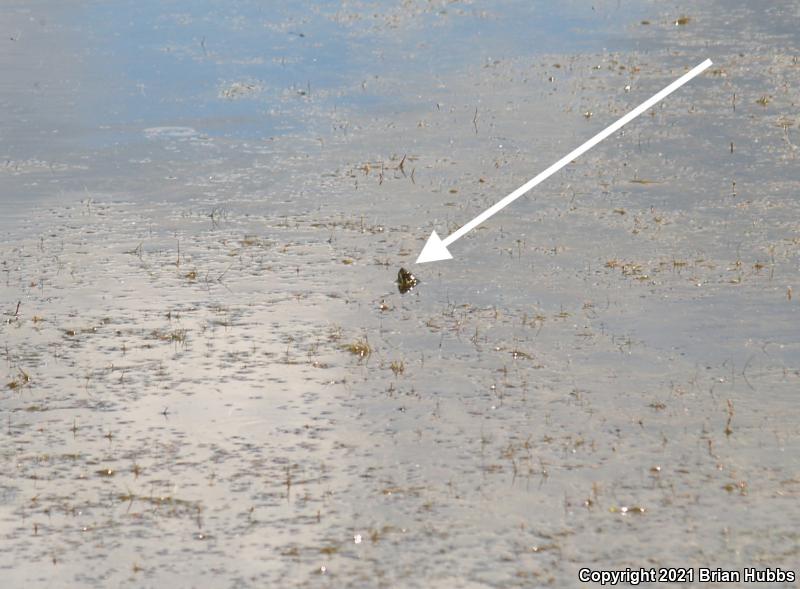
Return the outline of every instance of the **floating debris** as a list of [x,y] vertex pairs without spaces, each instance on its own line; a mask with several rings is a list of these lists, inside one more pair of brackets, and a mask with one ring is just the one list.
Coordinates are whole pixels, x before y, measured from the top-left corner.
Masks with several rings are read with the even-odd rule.
[[732,492],[738,491],[740,495],[747,495],[747,485],[746,481],[737,481],[739,482],[725,484],[722,488],[729,493],[734,493]]
[[259,84],[251,82],[235,82],[221,89],[220,88],[219,97],[228,100],[234,100],[256,96],[260,93],[261,87]]
[[646,508],[639,506],[622,506],[620,507],[612,507],[608,510],[612,513],[618,513],[623,515],[632,514],[643,514],[646,512]]

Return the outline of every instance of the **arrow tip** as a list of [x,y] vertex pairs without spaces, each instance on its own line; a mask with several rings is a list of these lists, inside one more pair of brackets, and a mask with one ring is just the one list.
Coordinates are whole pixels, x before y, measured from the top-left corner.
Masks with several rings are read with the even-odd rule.
[[453,257],[435,231],[433,231],[427,241],[416,261],[417,264],[452,259]]

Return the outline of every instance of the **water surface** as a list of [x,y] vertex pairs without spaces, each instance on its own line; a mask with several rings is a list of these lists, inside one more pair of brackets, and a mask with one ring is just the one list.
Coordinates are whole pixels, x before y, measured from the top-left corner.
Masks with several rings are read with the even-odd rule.
[[[0,129],[2,200],[0,259],[3,443],[0,453],[0,567],[10,586],[221,586],[439,587],[578,586],[578,569],[675,566],[790,568],[798,561],[798,344],[797,55],[794,4],[706,3],[700,8],[656,2],[546,3],[381,2],[268,4],[248,2],[61,4],[41,1],[4,7]],[[412,264],[430,231],[450,232],[708,56],[715,67],[451,247],[454,261],[420,267]],[[402,296],[393,282],[401,265],[414,271],[421,284]]]

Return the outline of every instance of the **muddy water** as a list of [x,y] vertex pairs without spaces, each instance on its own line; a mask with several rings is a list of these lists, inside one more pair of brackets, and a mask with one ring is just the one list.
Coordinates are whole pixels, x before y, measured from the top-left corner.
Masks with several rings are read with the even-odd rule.
[[[670,3],[567,3],[556,11],[542,3],[320,3],[268,11],[256,3],[205,3],[180,11],[145,2],[113,10],[93,2],[67,10],[41,1],[5,7],[2,100],[0,263],[2,371],[0,473],[0,564],[5,586],[295,586],[436,587],[577,586],[580,567],[797,567],[800,481],[798,443],[800,206],[797,199],[798,47],[796,6],[782,2],[758,11],[743,3],[707,3],[701,10]],[[716,62],[712,69],[456,244],[450,263],[413,266],[429,231],[450,232],[707,56]],[[413,270],[421,284],[402,296],[393,282],[401,265]]]

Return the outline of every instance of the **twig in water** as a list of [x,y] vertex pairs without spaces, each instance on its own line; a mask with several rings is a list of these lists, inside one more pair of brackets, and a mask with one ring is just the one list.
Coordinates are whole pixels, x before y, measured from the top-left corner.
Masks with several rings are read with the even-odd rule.
[[731,422],[734,415],[734,406],[732,400],[728,399],[727,402],[728,417],[725,430],[725,435],[730,436],[733,432],[731,426]]

